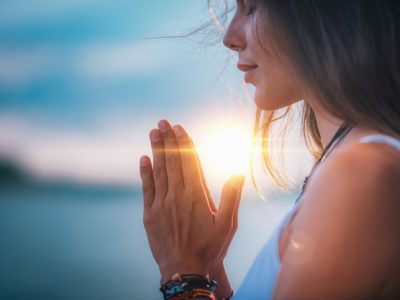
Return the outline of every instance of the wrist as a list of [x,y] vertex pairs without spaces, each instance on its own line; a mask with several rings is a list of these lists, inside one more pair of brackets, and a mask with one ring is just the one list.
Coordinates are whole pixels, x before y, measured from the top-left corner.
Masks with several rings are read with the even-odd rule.
[[216,297],[216,299],[226,298],[232,295],[233,289],[229,281],[224,265],[223,261],[221,261],[221,262],[214,266],[210,268],[210,278],[216,281],[218,285],[214,293]]
[[210,280],[208,276],[205,277],[201,275],[195,274],[180,274],[176,273],[172,278],[172,280],[162,285],[159,290],[163,293],[164,299],[189,299],[200,298],[197,296],[201,296],[201,298],[211,299],[216,300],[213,291],[216,289],[217,285],[214,280]]
[[161,275],[160,284],[162,285],[171,279],[175,273],[184,274],[196,274],[205,276],[210,273],[210,271],[208,267],[204,264],[188,263],[181,263],[177,264],[173,264],[165,266],[159,266]]

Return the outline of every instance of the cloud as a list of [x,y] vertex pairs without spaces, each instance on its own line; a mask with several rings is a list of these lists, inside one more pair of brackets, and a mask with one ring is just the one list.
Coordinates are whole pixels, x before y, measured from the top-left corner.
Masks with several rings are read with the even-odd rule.
[[60,59],[62,55],[55,48],[47,47],[37,47],[29,51],[12,49],[0,49],[0,84],[8,87],[13,86],[19,86],[30,82],[33,80],[48,76],[59,68]]
[[[145,148],[147,144],[138,142],[145,139],[139,137],[148,129],[140,128],[137,124],[123,128],[111,128],[89,132],[72,130],[48,129],[31,122],[23,121],[17,118],[3,115],[0,119],[0,156],[13,160],[20,164],[35,176],[44,179],[62,178],[73,181],[99,183],[138,184],[138,162],[140,154],[148,152]],[[134,128],[133,133],[126,128]]]
[[115,0],[105,0],[101,1],[95,0],[76,0],[60,1],[46,0],[24,1],[2,0],[0,6],[0,24],[3,26],[15,26],[17,25],[41,22],[46,18],[56,19],[71,13],[75,13],[80,10],[84,10],[93,9],[93,7],[115,6]]
[[54,74],[63,74],[72,76],[78,80],[84,80],[88,81],[104,79],[118,79],[135,76],[139,76],[156,71],[170,63],[170,48],[166,47],[161,47],[153,43],[143,43],[135,41],[114,44],[86,43],[85,45],[73,47],[66,49],[55,46],[42,46],[33,48],[28,51],[24,50],[6,49],[0,49],[0,85],[11,87],[17,87],[28,84],[36,80],[49,78]]
[[80,51],[78,60],[76,61],[76,65],[79,70],[77,73],[82,77],[86,79],[98,79],[102,78],[123,77],[141,75],[158,70],[169,63],[170,63],[171,49],[164,46],[160,47],[160,43],[153,43],[136,41],[130,43],[94,45],[85,48]]

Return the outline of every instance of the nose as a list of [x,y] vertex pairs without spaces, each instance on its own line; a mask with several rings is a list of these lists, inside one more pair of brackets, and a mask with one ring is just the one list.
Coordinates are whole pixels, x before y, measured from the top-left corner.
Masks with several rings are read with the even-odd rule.
[[227,30],[223,39],[223,44],[228,48],[232,50],[237,51],[244,49],[246,47],[246,43],[243,30],[243,25],[245,24],[241,24],[235,20],[235,17],[231,22]]

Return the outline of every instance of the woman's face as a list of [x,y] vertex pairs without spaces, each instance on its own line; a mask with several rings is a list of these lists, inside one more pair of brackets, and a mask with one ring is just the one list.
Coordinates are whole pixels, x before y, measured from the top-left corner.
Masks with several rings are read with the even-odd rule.
[[[238,0],[235,14],[228,28],[224,38],[224,45],[232,50],[237,51],[239,57],[238,68],[246,72],[244,80],[249,83],[255,85],[255,102],[258,107],[265,110],[272,110],[284,107],[303,99],[303,94],[296,79],[295,73],[289,65],[285,63],[283,58],[278,59],[277,55],[273,55],[271,39],[268,35],[261,33],[266,32],[262,22],[256,18],[261,15],[254,9],[253,0]],[[259,22],[259,36],[263,45],[261,45],[256,35],[255,25]]]

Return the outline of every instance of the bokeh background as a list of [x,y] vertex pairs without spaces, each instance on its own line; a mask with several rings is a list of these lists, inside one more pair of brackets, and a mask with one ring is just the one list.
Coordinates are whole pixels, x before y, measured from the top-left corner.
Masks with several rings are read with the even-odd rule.
[[[243,74],[236,69],[237,56],[223,47],[221,40],[224,28],[213,25],[183,38],[176,38],[199,28],[213,16],[205,0],[194,1],[80,0],[1,0],[0,5],[0,299],[161,299],[158,268],[150,252],[142,221],[143,210],[138,163],[141,154],[151,155],[148,133],[163,118],[183,125],[191,135],[199,151],[211,193],[217,205],[223,184],[230,174],[240,172],[246,175],[239,216],[239,227],[225,261],[232,287],[238,288],[252,262],[274,227],[294,202],[301,182],[311,166],[311,158],[307,153],[295,127],[290,133],[285,164],[294,180],[287,192],[278,189],[256,159],[255,172],[261,190],[267,201],[262,200],[252,185],[243,148],[250,140],[255,106],[252,100],[252,87],[243,84]],[[228,132],[234,133],[228,142],[223,141]],[[215,11],[224,6],[216,0]]]

